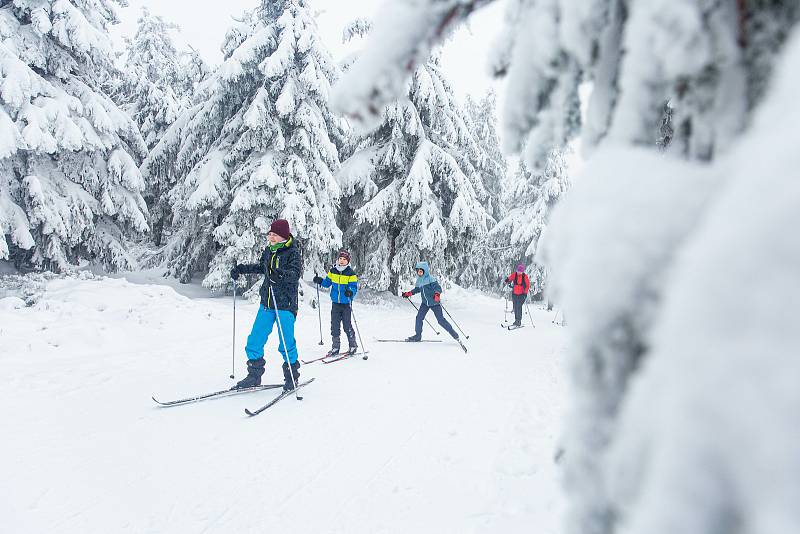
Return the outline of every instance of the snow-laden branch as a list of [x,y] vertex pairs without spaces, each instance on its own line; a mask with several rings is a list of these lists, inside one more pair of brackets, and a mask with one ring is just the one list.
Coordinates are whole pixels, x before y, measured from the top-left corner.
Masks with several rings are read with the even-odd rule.
[[342,78],[334,89],[332,103],[335,110],[345,115],[358,127],[365,129],[377,126],[381,120],[383,108],[400,97],[406,92],[406,84],[416,69],[426,61],[434,47],[449,35],[455,27],[477,9],[493,2],[493,0],[393,0],[384,3],[375,19],[374,28],[358,60]]

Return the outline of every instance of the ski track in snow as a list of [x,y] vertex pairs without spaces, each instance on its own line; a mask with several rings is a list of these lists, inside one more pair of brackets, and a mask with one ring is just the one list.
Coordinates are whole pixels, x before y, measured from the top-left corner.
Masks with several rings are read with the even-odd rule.
[[[358,357],[334,365],[310,364],[301,367],[301,378],[318,378],[305,392],[303,402],[290,397],[255,418],[247,418],[243,408],[255,409],[274,397],[274,389],[172,408],[157,408],[150,395],[166,401],[230,386],[232,300],[178,295],[172,288],[132,275],[136,283],[121,279],[51,281],[42,300],[32,308],[0,311],[4,438],[0,439],[0,511],[6,532],[50,532],[259,533],[271,531],[355,533],[463,532],[558,532],[562,506],[554,457],[563,401],[560,362],[565,343],[562,329],[551,323],[553,313],[531,306],[537,326],[509,333],[497,325],[503,313],[503,302],[457,289],[445,297],[448,309],[471,335],[466,356],[454,341],[434,344],[375,343],[376,338],[404,337],[413,332],[414,311],[401,303],[392,309],[356,304],[359,321],[370,356],[367,362]],[[303,307],[296,327],[301,359],[321,355],[316,311]],[[244,346],[257,305],[238,301],[236,379],[244,376]],[[266,384],[283,380],[275,335],[268,344]],[[323,300],[323,329],[327,331],[329,302]]]

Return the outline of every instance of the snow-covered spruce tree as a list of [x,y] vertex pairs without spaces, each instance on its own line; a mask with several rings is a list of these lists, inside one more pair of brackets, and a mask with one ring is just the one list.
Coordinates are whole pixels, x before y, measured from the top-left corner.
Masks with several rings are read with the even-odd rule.
[[177,25],[167,22],[160,16],[152,14],[144,7],[139,18],[137,31],[132,38],[126,38],[125,52],[120,61],[121,75],[111,96],[136,122],[149,149],[153,148],[161,138],[168,127],[173,123],[183,110],[185,94],[177,96],[176,92],[182,77],[178,52],[170,35],[171,31],[177,30]]
[[[503,39],[497,44],[491,67],[495,74],[509,77],[509,96],[503,116],[504,133],[503,142],[506,151],[513,152],[525,149],[527,166],[533,170],[545,166],[552,150],[565,147],[580,125],[580,109],[577,90],[581,80],[579,63],[560,49],[557,34],[549,27],[558,22],[557,0],[511,0],[511,12]],[[340,84],[348,90],[338,93],[337,106],[359,128],[374,128],[379,121],[382,108],[401,96],[403,84],[413,71],[452,30],[461,21],[481,6],[488,4],[493,0],[430,0],[411,5],[406,2],[387,4],[381,14],[379,34],[370,39],[368,50]],[[528,53],[530,49],[537,49],[537,54]],[[391,44],[396,37],[397,47]]]
[[177,89],[184,102],[186,102],[185,107],[192,103],[199,88],[203,81],[210,76],[211,70],[209,66],[195,49],[191,48],[187,51],[181,52],[179,56],[179,72]]
[[[507,163],[501,149],[499,137],[497,132],[498,122],[496,110],[496,97],[494,91],[490,90],[479,101],[467,96],[464,108],[464,117],[468,128],[475,139],[477,147],[469,166],[482,185],[477,188],[479,199],[493,219],[492,224],[502,219],[506,211],[503,194],[508,178]],[[487,290],[498,290],[503,273],[508,267],[507,262],[497,252],[506,248],[503,244],[496,242],[490,235],[489,241],[480,244],[480,248],[465,258],[467,268],[459,280],[469,285]]]
[[[659,0],[642,5],[622,0],[510,0],[507,23],[492,52],[491,69],[509,80],[503,117],[505,150],[524,151],[526,163],[532,171],[546,162],[552,148],[564,148],[579,121],[576,90],[582,81],[593,82],[582,146],[589,151],[606,135],[618,141],[652,146],[657,141],[666,103],[671,104],[672,150],[691,158],[709,159],[718,144],[723,146],[746,125],[748,115],[760,99],[775,56],[798,17],[796,4],[770,0],[755,2],[717,2],[693,0]],[[370,51],[347,77],[348,98],[340,98],[339,107],[357,124],[374,126],[382,107],[401,95],[402,81],[459,22],[491,0],[427,0],[410,7],[402,1],[386,8],[381,21],[396,21],[381,27],[382,36],[370,44]],[[625,73],[620,67],[624,59]]]
[[507,163],[501,149],[497,128],[499,124],[496,111],[496,96],[493,90],[489,90],[479,101],[468,95],[465,104],[465,121],[478,147],[477,158],[474,164],[475,170],[481,178],[484,188],[488,195],[487,211],[498,221],[503,215],[502,198],[503,185],[507,175]]
[[130,233],[147,231],[147,210],[141,193],[145,185],[136,164],[146,155],[146,148],[136,126],[101,89],[101,82],[113,68],[113,51],[106,27],[117,21],[112,0],[85,0],[76,4],[65,0],[5,0],[0,3],[0,259],[12,259],[17,265],[57,270],[63,270],[84,261],[101,264],[109,269],[134,267],[135,262],[122,244]]
[[364,277],[371,287],[396,293],[401,279],[409,275],[414,264],[421,259],[429,260],[440,274],[458,280],[467,272],[467,256],[483,242],[490,219],[479,196],[486,196],[479,176],[469,162],[478,158],[478,147],[462,118],[451,87],[442,73],[438,59],[435,55],[431,60],[417,68],[406,87],[405,97],[388,106],[383,114],[383,123],[373,132],[356,140],[354,153],[343,165],[338,177],[343,191],[342,209],[346,231],[345,243],[356,252],[356,261],[363,267]]
[[570,187],[564,155],[560,150],[554,150],[543,169],[532,172],[528,170],[524,162],[520,161],[516,172],[509,180],[503,194],[503,202],[507,213],[490,232],[490,242],[498,249],[494,254],[496,262],[509,273],[515,264],[522,262],[526,264],[532,279],[536,281],[537,288],[544,284],[544,270],[539,266],[535,266],[534,262],[540,239],[547,225],[550,212],[560,197]]
[[[149,150],[153,149],[163,136],[167,129],[188,106],[191,101],[193,87],[182,67],[179,54],[170,35],[178,27],[143,8],[138,21],[138,28],[133,38],[127,38],[125,52],[121,58],[119,74],[110,81],[112,99],[137,123]],[[144,194],[151,216],[152,239],[157,246],[161,244],[164,226],[171,212],[166,194],[170,185],[162,180],[147,180]]]
[[321,268],[323,258],[341,244],[341,233],[335,221],[339,192],[333,173],[340,166],[335,142],[341,142],[341,124],[328,110],[328,91],[339,72],[320,38],[312,10],[306,0],[263,1],[260,7],[228,32],[223,48],[226,60],[203,85],[197,103],[176,121],[143,164],[143,171],[153,180],[168,180],[176,183],[169,195],[173,210],[173,233],[165,249],[169,272],[186,282],[196,273],[207,273],[203,282],[209,288],[223,287],[229,280],[229,271],[235,262],[257,262],[266,244],[266,234],[271,220],[280,217],[288,219],[303,249],[306,270]]
[[[772,528],[787,532],[800,529],[793,503],[799,480],[792,474],[775,486],[767,473],[797,473],[797,462],[784,454],[750,454],[748,436],[768,432],[771,451],[791,450],[796,436],[772,424],[773,418],[750,417],[748,412],[776,414],[786,423],[796,411],[796,396],[756,394],[749,382],[752,365],[758,366],[761,391],[784,391],[786,355],[800,349],[796,334],[780,315],[786,289],[795,293],[786,269],[796,268],[796,247],[785,241],[760,240],[767,228],[785,228],[793,207],[787,196],[757,194],[758,171],[738,172],[743,163],[724,153],[749,124],[768,87],[773,65],[799,18],[798,3],[769,0],[754,2],[585,0],[511,0],[509,22],[491,60],[496,73],[508,76],[503,138],[506,149],[523,151],[532,171],[542,159],[539,155],[564,143],[564,102],[571,102],[579,81],[592,82],[581,146],[592,157],[575,187],[556,208],[544,245],[553,292],[570,316],[572,402],[563,440],[565,483],[569,495],[566,532],[586,534],[738,531],[753,534]],[[333,100],[356,124],[375,125],[382,107],[402,94],[405,80],[459,21],[492,0],[424,0],[391,3],[376,20],[376,30],[367,51],[342,80]],[[743,265],[737,258],[758,258],[744,270],[759,283],[759,313],[748,324],[731,315],[730,292],[720,286],[719,265]],[[783,126],[781,135],[747,144],[761,161],[792,159],[783,141],[798,135],[775,110],[769,115]],[[771,168],[787,183],[794,183],[790,165]],[[784,83],[780,105],[791,106],[791,83]],[[768,361],[759,359],[766,339],[772,342]],[[740,387],[719,388],[721,375]],[[763,513],[763,492],[770,494],[770,511]],[[639,380],[646,382],[629,397],[629,389]],[[673,300],[670,288],[679,288],[680,298]],[[746,204],[747,223],[739,225]],[[784,77],[792,78],[788,59]],[[652,405],[663,419],[654,421]],[[687,306],[702,311],[686,315]]]

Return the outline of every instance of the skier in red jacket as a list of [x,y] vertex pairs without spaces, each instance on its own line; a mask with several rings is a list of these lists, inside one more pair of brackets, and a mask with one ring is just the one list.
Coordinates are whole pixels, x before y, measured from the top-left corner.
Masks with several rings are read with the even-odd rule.
[[525,272],[525,264],[518,264],[516,271],[507,277],[506,281],[509,287],[513,288],[512,297],[513,306],[515,317],[515,321],[512,326],[521,326],[522,317],[523,313],[522,309],[530,290],[530,279]]

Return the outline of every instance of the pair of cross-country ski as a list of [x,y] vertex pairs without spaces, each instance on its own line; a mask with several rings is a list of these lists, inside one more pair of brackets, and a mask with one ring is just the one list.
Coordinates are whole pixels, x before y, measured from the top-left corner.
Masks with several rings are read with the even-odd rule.
[[[171,407],[189,404],[211,399],[224,397],[273,389],[283,388],[285,384],[264,384],[258,386],[247,388],[237,388],[218,391],[171,401],[160,401],[154,397],[151,398],[159,405],[163,407]],[[312,378],[296,385],[296,388],[282,391],[279,395],[258,409],[253,410],[245,409],[245,413],[250,416],[254,416],[259,414],[295,392],[299,389],[313,382],[316,379]],[[304,398],[297,394],[297,401]]]
[[[265,384],[248,388],[229,389],[217,391],[170,401],[161,401],[152,396],[153,401],[162,407],[171,407],[185,405],[212,399],[281,388],[284,384]],[[245,413],[251,417],[259,414],[296,392],[296,390],[306,386],[316,379],[311,379],[297,384],[297,388],[283,391],[269,402],[255,410],[245,409]],[[321,361],[325,364],[332,363],[361,355],[364,360],[368,359],[368,352],[349,351],[342,353],[329,353],[320,358],[301,362],[305,364]],[[377,342],[414,342],[409,340],[380,339]],[[423,340],[419,342],[442,342],[439,340]],[[463,344],[459,343],[465,352],[466,348]],[[297,400],[303,400],[301,396],[297,395]]]

